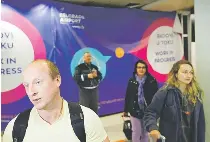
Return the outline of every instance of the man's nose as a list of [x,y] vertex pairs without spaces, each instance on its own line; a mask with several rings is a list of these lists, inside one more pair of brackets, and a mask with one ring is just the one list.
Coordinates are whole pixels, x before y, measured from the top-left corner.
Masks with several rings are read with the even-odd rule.
[[28,90],[28,94],[31,96],[35,96],[37,93],[37,92],[34,86],[32,85],[31,85]]

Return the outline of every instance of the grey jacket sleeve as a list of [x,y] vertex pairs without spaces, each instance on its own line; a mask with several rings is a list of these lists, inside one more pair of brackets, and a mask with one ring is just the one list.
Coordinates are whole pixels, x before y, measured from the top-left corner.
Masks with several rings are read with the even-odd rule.
[[158,91],[154,96],[151,103],[147,108],[145,112],[143,120],[144,120],[144,124],[145,126],[147,131],[149,132],[153,130],[158,130],[157,121],[158,117],[159,118],[164,105],[165,99],[167,92],[167,90],[163,89],[162,89]]

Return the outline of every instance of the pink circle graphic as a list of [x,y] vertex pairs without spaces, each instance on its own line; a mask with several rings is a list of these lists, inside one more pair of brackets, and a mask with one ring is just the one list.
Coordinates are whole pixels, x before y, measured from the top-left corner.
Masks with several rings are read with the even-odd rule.
[[166,18],[160,18],[156,20],[147,28],[147,29],[144,34],[141,40],[139,45],[130,51],[130,53],[136,56],[141,59],[146,61],[148,65],[148,70],[152,75],[156,77],[156,79],[160,82],[165,82],[167,78],[167,74],[161,74],[155,71],[149,63],[148,59],[147,58],[147,50],[148,42],[149,38],[153,31],[162,26],[166,26],[173,27],[174,21],[174,19]]
[[[28,20],[17,12],[7,6],[3,6],[3,3],[1,7],[2,7],[1,16],[2,20],[14,25],[23,31],[28,37],[33,47],[34,51],[34,60],[37,59],[46,59],[46,49],[44,43],[40,34],[38,30],[31,24],[29,20]],[[1,97],[1,102],[2,104],[6,104],[14,102],[19,100],[25,96],[26,94],[25,90],[22,84],[17,87],[11,90],[4,92],[1,93],[2,99]]]

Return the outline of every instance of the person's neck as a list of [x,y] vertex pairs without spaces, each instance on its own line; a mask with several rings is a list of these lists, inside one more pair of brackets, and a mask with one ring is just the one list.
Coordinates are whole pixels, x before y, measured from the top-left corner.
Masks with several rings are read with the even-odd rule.
[[42,110],[38,110],[38,112],[41,118],[48,123],[51,124],[54,122],[61,116],[63,107],[63,100],[61,96],[59,94],[58,96],[54,98],[52,102],[44,109]]
[[183,95],[184,93],[186,88],[186,84],[182,83],[179,83],[179,89],[182,93]]
[[92,63],[90,62],[84,62],[85,64],[90,65]]
[[141,79],[146,75],[136,75]]

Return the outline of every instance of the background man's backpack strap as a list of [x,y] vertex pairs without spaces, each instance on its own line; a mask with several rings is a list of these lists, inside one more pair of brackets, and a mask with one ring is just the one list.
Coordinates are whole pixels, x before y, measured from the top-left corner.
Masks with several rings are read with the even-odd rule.
[[70,118],[73,129],[76,135],[80,141],[81,142],[86,142],[86,136],[84,122],[84,117],[83,112],[80,105],[76,103],[71,102],[69,103],[68,103],[70,115]]
[[14,123],[12,134],[13,140],[13,142],[22,142],[24,138],[26,131],[26,130],[28,126],[28,122],[31,110],[30,108],[29,110],[27,110],[19,114],[16,119]]

